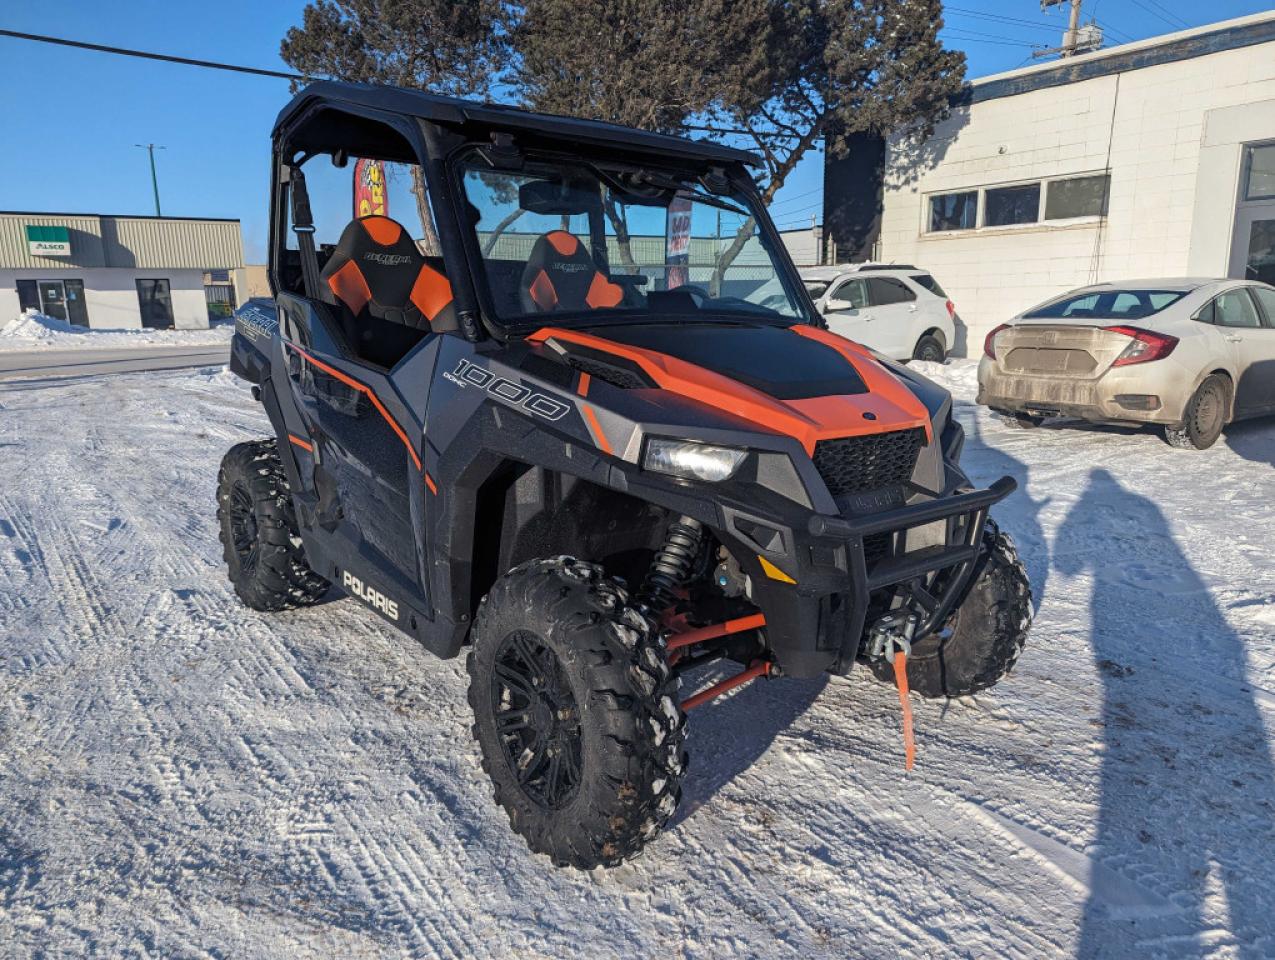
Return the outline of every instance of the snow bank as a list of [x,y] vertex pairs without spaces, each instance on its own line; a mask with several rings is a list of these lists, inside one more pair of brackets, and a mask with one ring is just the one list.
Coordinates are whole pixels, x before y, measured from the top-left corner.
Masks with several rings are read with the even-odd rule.
[[234,332],[233,320],[220,322],[205,330],[103,329],[88,329],[69,322],[28,310],[20,317],[0,329],[0,351],[22,351],[44,348],[82,349],[89,348],[121,348],[142,345],[162,345],[183,346],[228,344]]

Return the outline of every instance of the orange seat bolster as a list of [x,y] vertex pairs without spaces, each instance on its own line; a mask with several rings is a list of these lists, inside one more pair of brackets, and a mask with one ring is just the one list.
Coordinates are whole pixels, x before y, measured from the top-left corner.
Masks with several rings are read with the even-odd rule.
[[355,261],[348,261],[328,278],[328,285],[338,299],[348,307],[356,317],[371,299],[371,292],[366,280]]

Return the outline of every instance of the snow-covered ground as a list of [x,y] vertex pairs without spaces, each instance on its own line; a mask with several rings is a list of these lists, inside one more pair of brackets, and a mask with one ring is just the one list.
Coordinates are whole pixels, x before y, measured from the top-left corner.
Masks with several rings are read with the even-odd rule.
[[29,311],[0,328],[0,352],[28,351],[41,348],[62,349],[113,349],[152,345],[187,346],[212,345],[229,345],[234,332],[234,321],[219,322],[204,330],[110,329],[90,329],[74,325],[66,321]]
[[493,803],[469,735],[463,664],[439,661],[349,600],[267,617],[238,605],[223,576],[212,509],[217,462],[229,444],[267,431],[245,388],[223,371],[128,375],[0,391],[0,955],[220,957],[1122,957],[1275,956],[1275,562],[1275,422],[1237,426],[1209,453],[1174,451],[1149,432],[1078,427],[1016,431],[973,406],[973,364],[930,369],[955,389],[969,436],[965,462],[980,482],[1011,473],[1026,487],[996,512],[1024,552],[1040,606],[1031,643],[1012,677],[976,702],[916,702],[918,766],[903,773],[896,694],[861,671],[846,679],[757,683],[693,715],[685,801],[671,829],[631,865],[590,875],[558,871],[528,853]]

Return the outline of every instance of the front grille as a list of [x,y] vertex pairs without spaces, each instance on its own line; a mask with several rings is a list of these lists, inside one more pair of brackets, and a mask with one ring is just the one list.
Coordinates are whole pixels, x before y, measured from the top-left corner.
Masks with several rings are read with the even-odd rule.
[[906,482],[911,478],[921,449],[925,443],[925,431],[922,427],[907,430],[819,441],[816,445],[813,459],[815,467],[834,498],[876,490]]

